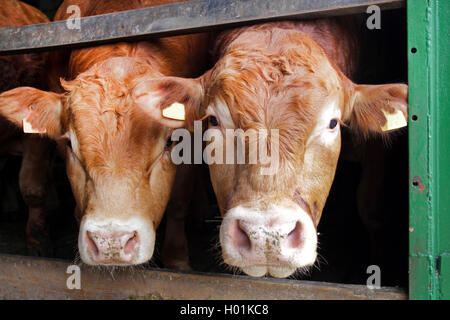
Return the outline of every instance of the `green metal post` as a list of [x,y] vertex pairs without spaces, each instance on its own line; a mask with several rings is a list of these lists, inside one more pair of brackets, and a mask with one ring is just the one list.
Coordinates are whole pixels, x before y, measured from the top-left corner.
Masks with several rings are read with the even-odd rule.
[[409,96],[409,153],[410,175],[410,223],[409,294],[411,299],[450,299],[450,90],[449,85],[450,47],[450,0],[407,0],[408,26]]

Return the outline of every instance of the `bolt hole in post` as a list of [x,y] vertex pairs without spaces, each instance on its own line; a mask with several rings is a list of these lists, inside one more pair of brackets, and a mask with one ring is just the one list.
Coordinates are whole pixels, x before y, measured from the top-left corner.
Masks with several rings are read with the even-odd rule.
[[420,190],[420,193],[423,194],[425,189],[425,186],[422,181],[420,177],[415,175],[412,181],[412,185]]
[[416,115],[412,115],[411,119],[414,121],[417,121],[418,120],[418,116]]
[[417,53],[417,48],[413,47],[411,50],[411,51],[413,54]]

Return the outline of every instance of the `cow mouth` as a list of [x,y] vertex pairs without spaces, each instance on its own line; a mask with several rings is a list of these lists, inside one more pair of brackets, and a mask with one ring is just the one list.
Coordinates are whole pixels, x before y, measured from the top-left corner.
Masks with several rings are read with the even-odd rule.
[[[236,268],[246,274],[253,277],[261,277],[268,276],[276,278],[287,278],[294,275],[300,275],[308,273],[309,268],[313,267],[316,261],[317,252],[312,259],[303,263],[294,264],[293,261],[281,261],[279,257],[272,257],[264,261],[266,259],[260,259],[253,263],[250,261],[244,261],[241,259],[234,257],[222,255],[225,263],[232,268]],[[291,260],[295,260],[294,256]]]
[[242,267],[242,271],[248,275],[253,277],[257,277],[270,276],[276,278],[286,278],[294,274],[297,268],[291,266],[275,265],[267,264],[269,265],[257,265]]
[[301,275],[308,272],[306,271],[315,264],[315,260],[311,263],[302,264],[296,265],[288,261],[281,261],[274,257],[266,261],[256,261],[253,263],[250,261],[243,261],[240,259],[234,259],[230,256],[228,260],[227,257],[223,256],[224,262],[232,268],[239,270],[249,276],[254,277],[265,277],[282,278],[286,278],[290,277],[294,275]]

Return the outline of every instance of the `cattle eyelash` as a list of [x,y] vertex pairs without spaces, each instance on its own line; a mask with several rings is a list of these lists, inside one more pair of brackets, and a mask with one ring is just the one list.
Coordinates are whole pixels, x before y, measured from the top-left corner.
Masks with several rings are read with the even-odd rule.
[[336,119],[341,127],[344,127],[349,128],[349,127],[344,121],[340,119]]

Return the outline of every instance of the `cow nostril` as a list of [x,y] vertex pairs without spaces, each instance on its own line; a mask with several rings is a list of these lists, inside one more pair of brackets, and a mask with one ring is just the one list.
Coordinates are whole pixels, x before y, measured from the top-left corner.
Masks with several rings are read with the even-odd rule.
[[129,254],[135,251],[136,247],[138,243],[138,240],[137,233],[135,232],[132,237],[129,238],[124,247],[124,252],[125,254]]
[[247,250],[251,250],[251,241],[249,236],[246,231],[242,228],[240,220],[236,220],[235,223],[234,232],[233,237],[235,245],[240,248]]
[[287,239],[287,243],[289,247],[294,248],[299,248],[302,243],[302,228],[303,230],[301,223],[298,221],[297,221],[294,228],[289,233]]
[[94,239],[95,239],[96,235],[95,234],[91,234],[88,230],[86,233],[86,240],[88,248],[90,249],[94,256],[98,256],[99,252],[98,246],[97,245]]

